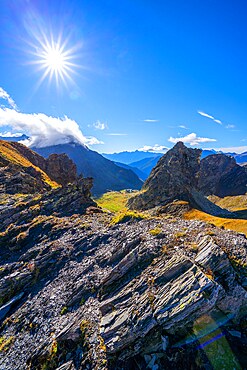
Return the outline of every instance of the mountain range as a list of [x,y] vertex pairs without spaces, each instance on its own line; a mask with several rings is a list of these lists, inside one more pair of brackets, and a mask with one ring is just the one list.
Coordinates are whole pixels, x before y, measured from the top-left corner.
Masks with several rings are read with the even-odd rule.
[[45,158],[54,153],[59,154],[65,153],[73,160],[76,165],[78,174],[82,174],[86,177],[91,177],[94,179],[92,191],[94,195],[99,195],[112,190],[118,191],[124,189],[140,189],[143,183],[135,173],[129,168],[124,168],[118,166],[95,151],[91,150],[84,145],[72,143],[73,144],[64,144],[42,148],[33,148],[36,152],[45,157]]
[[[128,168],[131,169],[144,181],[147,179],[155,165],[156,165],[158,161],[163,155],[162,153],[146,152],[142,151],[138,151],[130,152],[125,151],[117,153],[109,154],[101,154],[112,161],[117,161],[118,166],[128,165]],[[228,156],[235,158],[236,162],[241,165],[247,163],[247,152],[240,154],[234,153],[225,153],[213,150],[204,149],[201,153],[201,159],[205,158],[208,156],[216,154],[225,154]]]

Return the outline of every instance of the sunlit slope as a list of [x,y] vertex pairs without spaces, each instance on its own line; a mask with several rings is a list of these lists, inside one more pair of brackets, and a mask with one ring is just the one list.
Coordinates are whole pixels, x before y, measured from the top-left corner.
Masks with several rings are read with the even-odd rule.
[[236,196],[228,196],[224,198],[222,198],[214,196],[210,196],[209,199],[220,207],[228,209],[230,211],[239,211],[246,210],[247,212],[247,195],[240,195]]
[[0,140],[0,166],[6,166],[10,164],[16,165],[22,167],[33,167],[37,171],[41,173],[42,180],[49,185],[54,188],[60,186],[54,181],[38,166],[39,162],[42,163],[43,159],[41,156],[24,146],[18,143]]
[[193,209],[184,214],[184,218],[188,220],[196,219],[204,221],[212,224],[218,227],[223,227],[226,229],[228,229],[243,233],[247,236],[247,220],[241,219],[233,219],[216,217],[203,212],[195,209]]
[[125,191],[115,192],[117,191],[112,191],[104,194],[99,198],[95,199],[95,200],[100,207],[111,212],[116,212],[123,211],[127,210],[127,202],[130,197],[133,196],[133,193],[129,193]]

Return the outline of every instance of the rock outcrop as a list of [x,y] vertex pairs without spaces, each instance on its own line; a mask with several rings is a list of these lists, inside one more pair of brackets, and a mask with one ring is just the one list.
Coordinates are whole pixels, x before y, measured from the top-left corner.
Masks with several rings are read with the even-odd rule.
[[160,206],[164,206],[174,201],[175,199],[189,202],[191,206],[199,209],[214,215],[229,216],[230,212],[226,211],[215,205],[206,198],[205,194],[202,190],[202,182],[199,184],[201,165],[200,159],[201,155],[201,150],[197,149],[189,149],[181,142],[179,142],[160,159],[152,171],[149,177],[146,181],[140,193],[129,200],[128,204],[131,209],[148,209]]
[[41,215],[26,222],[13,225],[0,235],[1,253],[0,285],[1,301],[0,314],[1,318],[7,317],[1,327],[0,367],[6,370],[19,369],[115,369],[162,369],[166,368],[189,369],[237,368],[245,365],[246,336],[247,285],[246,276],[247,242],[245,237],[239,234],[215,228],[198,221],[186,221],[179,218],[149,219],[117,225],[109,227],[110,216],[104,214],[67,217]]
[[12,142],[0,141],[0,192],[12,194],[21,193],[27,194],[39,192],[44,192],[53,188],[57,188],[61,185],[64,186],[77,180],[76,166],[71,159],[70,160],[66,154],[53,154],[46,159],[18,142]]
[[47,159],[45,162],[45,168],[41,168],[54,180],[59,184],[63,186],[67,185],[67,184],[75,182],[77,178],[77,171],[75,163],[65,154],[51,154]]
[[216,195],[220,197],[240,195],[246,194],[247,190],[247,169],[243,166],[237,165],[236,161],[233,157],[229,157],[223,154],[218,154],[209,156],[203,159],[200,164],[200,169],[198,182],[198,186],[200,190],[206,195]]

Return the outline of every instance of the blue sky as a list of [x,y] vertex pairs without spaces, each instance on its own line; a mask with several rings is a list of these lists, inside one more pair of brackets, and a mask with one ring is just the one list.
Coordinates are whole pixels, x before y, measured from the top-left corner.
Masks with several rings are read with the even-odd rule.
[[[0,127],[1,132],[26,132],[34,137],[34,144],[42,146],[60,142],[62,135],[74,136],[99,152],[109,152],[154,147],[171,147],[180,137],[189,145],[206,148],[237,148],[241,151],[247,150],[247,135],[245,123],[247,115],[247,25],[246,21],[247,7],[244,1],[198,0],[151,1],[147,0],[104,0],[98,1],[70,0],[1,0],[0,53],[0,93],[1,98]],[[39,86],[40,81],[46,69],[39,70],[42,51],[40,42],[43,37],[57,44],[61,34],[61,45],[67,40],[64,51],[70,51],[72,67],[65,80],[46,77]],[[6,98],[6,94],[15,102],[15,106]]]

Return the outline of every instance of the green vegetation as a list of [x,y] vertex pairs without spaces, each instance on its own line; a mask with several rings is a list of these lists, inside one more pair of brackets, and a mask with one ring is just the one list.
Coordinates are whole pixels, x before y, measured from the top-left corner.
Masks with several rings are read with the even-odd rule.
[[147,215],[140,213],[136,211],[126,211],[124,212],[120,212],[113,217],[111,223],[111,225],[128,222],[128,221],[133,220],[139,221],[147,218]]
[[149,230],[149,233],[154,236],[155,236],[159,235],[162,231],[162,229],[157,227],[157,228]]
[[177,232],[174,236],[176,237],[174,238],[178,238],[185,237],[186,236],[186,232]]
[[60,314],[63,315],[67,313],[68,309],[65,305],[61,310]]
[[0,352],[4,351],[5,353],[9,348],[11,344],[12,344],[15,339],[13,336],[9,337],[10,338],[6,338],[3,336],[4,337],[0,337]]
[[81,306],[85,304],[86,300],[84,297],[82,297],[80,302],[80,306]]
[[208,197],[210,201],[211,201],[222,208],[228,209],[230,211],[234,211],[247,210],[247,195],[240,195],[236,196],[229,196],[222,198],[216,196],[212,196]]
[[126,192],[125,190],[117,192],[115,191],[108,192],[104,194],[100,198],[96,199],[95,200],[100,207],[111,212],[118,212],[127,210],[127,206],[126,206],[128,199],[134,194]]
[[109,211],[115,214],[111,221],[111,225],[119,224],[120,223],[124,223],[131,220],[140,220],[148,218],[148,215],[140,212],[128,210],[127,206],[127,202],[133,195],[133,193],[129,193],[124,190],[118,192],[114,191],[106,193],[99,198],[95,200],[100,207],[104,210]]

